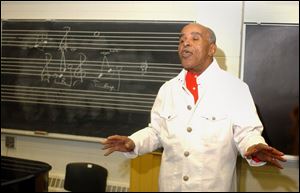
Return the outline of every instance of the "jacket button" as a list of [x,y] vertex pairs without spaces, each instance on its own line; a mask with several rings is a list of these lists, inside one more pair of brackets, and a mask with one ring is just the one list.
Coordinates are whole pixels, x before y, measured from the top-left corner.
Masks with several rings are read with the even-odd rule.
[[189,179],[189,177],[188,176],[184,176],[183,179],[184,181],[188,181]]
[[190,106],[189,104],[187,107],[188,110],[191,110],[192,108],[191,104]]
[[188,157],[190,153],[187,151],[185,151],[184,154],[185,157]]
[[190,128],[189,126],[187,129],[187,132],[191,132],[192,130],[191,126]]

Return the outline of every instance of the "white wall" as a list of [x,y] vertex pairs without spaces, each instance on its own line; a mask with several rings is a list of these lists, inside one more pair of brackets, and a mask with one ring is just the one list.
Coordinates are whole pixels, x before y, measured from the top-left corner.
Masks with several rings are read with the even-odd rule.
[[[236,2],[210,2],[206,1],[192,2],[187,1],[177,2],[167,1],[156,2],[146,1],[148,2],[122,1],[118,2],[102,1],[67,1],[48,2],[46,1],[39,2],[35,1],[5,1],[1,3],[1,19],[99,19],[140,20],[187,20],[196,21],[210,27],[215,31],[217,38],[217,44],[219,48],[216,57],[220,64],[225,69],[236,76],[239,76],[241,59],[243,23],[244,22],[299,23],[299,2],[289,2],[285,1],[277,2],[244,2],[240,1]],[[5,155],[39,160],[47,162],[51,164],[53,168],[51,172],[60,175],[64,174],[65,164],[72,161],[89,161],[99,163],[104,165],[110,170],[109,180],[122,183],[129,184],[129,160],[123,157],[120,153],[116,153],[109,157],[104,157],[102,147],[99,143],[87,142],[78,142],[66,140],[51,139],[34,137],[29,137],[16,135],[16,149],[6,149],[4,143],[4,134],[1,133],[1,155]]]
[[246,22],[267,23],[295,23],[299,24],[299,1],[245,1],[245,8],[244,21]]

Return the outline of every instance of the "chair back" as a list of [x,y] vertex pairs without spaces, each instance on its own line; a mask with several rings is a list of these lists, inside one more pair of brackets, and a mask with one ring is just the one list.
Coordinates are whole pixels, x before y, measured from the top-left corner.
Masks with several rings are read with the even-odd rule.
[[91,163],[83,162],[73,162],[75,163],[71,163],[67,164],[66,169],[65,177],[64,186],[65,189],[73,192],[105,192],[106,188],[107,179],[108,173],[107,169],[99,165]]

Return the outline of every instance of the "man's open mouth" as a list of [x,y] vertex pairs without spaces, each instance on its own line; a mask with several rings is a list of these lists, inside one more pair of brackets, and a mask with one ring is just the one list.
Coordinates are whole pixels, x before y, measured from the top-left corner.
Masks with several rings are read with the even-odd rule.
[[183,50],[181,54],[183,58],[187,58],[191,56],[192,55],[194,54],[188,50]]

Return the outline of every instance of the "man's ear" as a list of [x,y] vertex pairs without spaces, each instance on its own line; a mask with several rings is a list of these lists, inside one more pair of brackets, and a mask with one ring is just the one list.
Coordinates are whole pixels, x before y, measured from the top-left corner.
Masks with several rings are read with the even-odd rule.
[[216,44],[213,43],[211,44],[210,45],[209,51],[208,55],[212,57],[213,57],[217,50],[217,48]]

